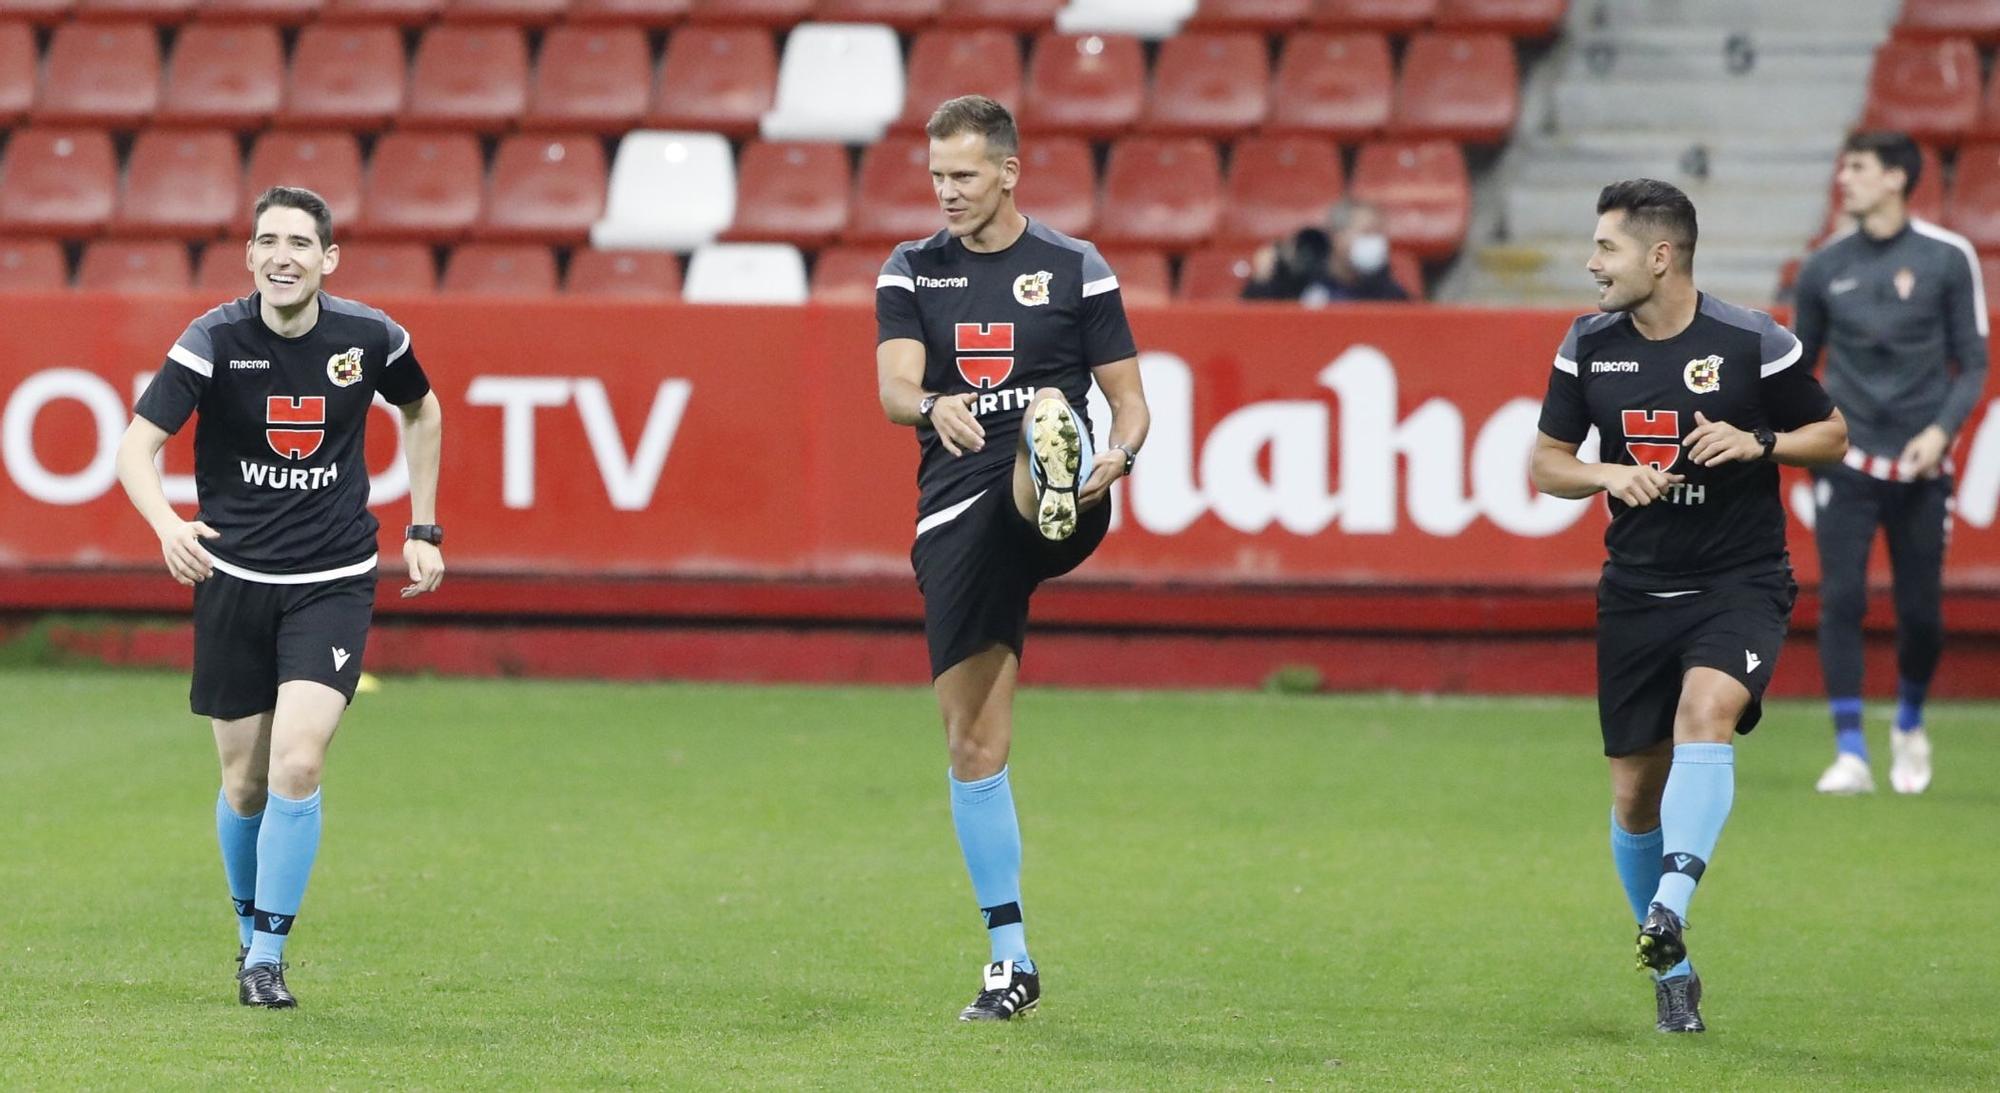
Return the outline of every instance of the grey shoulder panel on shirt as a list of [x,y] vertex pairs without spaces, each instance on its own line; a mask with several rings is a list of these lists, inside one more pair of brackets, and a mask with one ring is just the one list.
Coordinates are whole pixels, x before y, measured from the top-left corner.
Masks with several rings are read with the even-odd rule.
[[1759,338],[1761,375],[1768,377],[1796,363],[1802,354],[1802,347],[1795,335],[1766,312],[1733,304],[1703,292],[1699,312],[1717,321],[1755,335]]
[[250,305],[250,297],[244,297],[218,305],[191,322],[176,344],[205,361],[213,361],[213,331],[221,327],[255,317],[256,313]]
[[914,271],[910,256],[917,252],[943,245],[949,238],[949,230],[941,230],[933,235],[924,239],[905,241],[897,244],[888,257],[879,273],[877,287],[899,287],[914,291]]
[[[1085,286],[1101,285],[1109,279],[1115,288],[1115,273],[1093,243],[1069,236],[1030,217],[1027,231],[1029,235],[1048,244],[1079,255],[1081,262],[1081,280]],[[1095,294],[1086,289],[1085,295]]]
[[322,292],[321,307],[326,313],[355,317],[378,322],[383,325],[389,347],[385,364],[392,364],[408,352],[411,338],[408,332],[385,312],[359,301]]
[[1567,331],[1556,356],[1555,367],[1572,375],[1577,374],[1576,362],[1579,342],[1582,337],[1605,329],[1616,323],[1623,315],[1618,312],[1594,312],[1576,317]]

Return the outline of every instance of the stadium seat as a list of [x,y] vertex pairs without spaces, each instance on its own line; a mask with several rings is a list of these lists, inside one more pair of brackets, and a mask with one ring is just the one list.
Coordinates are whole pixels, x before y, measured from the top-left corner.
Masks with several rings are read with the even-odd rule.
[[1056,14],[1056,29],[1067,34],[1115,34],[1130,35],[1154,40],[1171,38],[1194,13],[1198,0],[1071,0]]
[[241,23],[274,26],[298,26],[316,20],[320,15],[324,0],[200,0],[195,15],[198,21],[210,23]]
[[528,53],[524,32],[512,26],[478,26],[442,25],[426,31],[418,48],[410,82],[408,102],[399,120],[404,127],[495,133],[509,128],[525,109],[528,78]]
[[999,28],[974,29],[936,29],[920,33],[913,42],[908,63],[904,109],[893,129],[904,132],[920,132],[939,103],[962,94],[984,94],[1015,112],[1020,108],[1023,87],[1022,58],[1018,35]]
[[1271,81],[1266,42],[1259,35],[1247,32],[1227,33],[1183,33],[1163,42],[1154,69],[1152,88],[1144,113],[1143,126],[1148,132],[1227,137],[1263,123],[1268,109],[1268,94]]
[[636,126],[645,113],[652,75],[650,54],[643,30],[638,27],[559,26],[545,33],[522,127],[619,134]]
[[520,27],[543,27],[565,18],[570,0],[446,0],[441,18],[448,23],[489,23]]
[[335,295],[372,301],[379,296],[427,295],[436,291],[437,279],[435,260],[431,247],[424,244],[363,241],[343,244],[340,263],[326,281],[326,289]]
[[359,218],[362,201],[362,162],[358,140],[351,134],[343,132],[265,132],[255,142],[244,175],[244,188],[238,202],[237,228],[246,239],[251,229],[251,207],[258,196],[273,185],[300,186],[316,191],[328,204],[339,236]]
[[1985,45],[2000,41],[2000,0],[1905,0],[1894,33],[1899,37],[1908,38],[1931,37],[1968,37]]
[[474,233],[482,239],[568,245],[584,243],[603,212],[607,185],[607,173],[602,144],[596,137],[515,135],[502,139],[493,162],[484,213]]
[[1968,40],[1913,41],[1892,39],[1877,50],[1862,127],[1901,130],[1920,142],[1953,146],[1972,129],[1978,117],[1981,90],[1980,61],[1974,45]]
[[620,251],[586,249],[573,252],[564,291],[575,296],[606,296],[635,299],[679,300],[681,292],[681,272],[678,258],[671,253],[655,251]]
[[[1022,212],[1058,231],[1079,238],[1088,238],[1095,227],[1098,211],[1098,184],[1095,160],[1090,145],[1079,137],[1052,137],[1033,140],[1022,152],[1022,178],[1016,193]],[[935,218],[937,205],[933,198],[931,209]]]
[[723,243],[705,245],[693,251],[682,294],[689,303],[730,304],[802,304],[809,296],[804,260],[798,249],[787,244],[767,243]]
[[1214,302],[1240,300],[1243,286],[1250,276],[1252,249],[1240,246],[1227,247],[1213,247],[1190,253],[1183,261],[1176,296],[1181,300]]
[[1439,30],[1496,32],[1518,39],[1539,39],[1548,37],[1555,32],[1567,8],[1568,0],[1440,0],[1435,25]]
[[385,23],[406,26],[422,25],[431,22],[440,13],[444,0],[326,0],[321,19],[328,22]]
[[0,293],[20,293],[58,291],[67,287],[68,275],[65,258],[61,245],[52,240],[0,239]]
[[888,26],[808,23],[793,28],[788,35],[779,72],[774,108],[761,119],[761,134],[765,140],[815,140],[868,143],[880,138],[889,123],[901,114],[904,104],[904,81],[900,40]]
[[1139,307],[1161,307],[1167,305],[1172,295],[1170,263],[1166,254],[1153,250],[1112,249],[1102,253],[1115,275],[1124,304]]
[[24,118],[33,102],[36,88],[38,61],[38,54],[31,27],[25,22],[0,22],[0,127],[12,127]]
[[1456,252],[1469,225],[1470,189],[1465,159],[1459,145],[1445,141],[1381,141],[1362,146],[1348,190],[1354,198],[1375,204],[1384,214],[1387,233],[1394,244],[1422,258],[1444,258]]
[[1408,139],[1441,138],[1476,144],[1492,144],[1504,140],[1517,118],[1519,77],[1512,41],[1499,33],[1464,34],[1426,33],[1414,36],[1404,51],[1389,132]]
[[157,30],[152,25],[139,23],[95,24],[76,22],[57,27],[47,49],[40,97],[31,114],[38,125],[99,125],[117,128],[134,128],[146,120],[158,106],[161,71]]
[[804,21],[809,17],[813,0],[691,0],[688,15],[689,22],[706,23],[744,23],[775,27],[788,27]]
[[117,186],[117,165],[110,136],[104,131],[31,127],[13,131],[6,144],[4,158],[0,158],[0,234],[78,238],[97,234],[112,216]]
[[1318,0],[1307,18],[1308,25],[1343,30],[1366,30],[1400,34],[1414,31],[1429,25],[1436,16],[1439,0]]
[[476,223],[481,210],[483,171],[478,139],[470,133],[423,133],[398,131],[381,137],[374,146],[366,175],[362,215],[356,226],[356,235],[373,238],[387,237],[440,242],[459,239]]
[[812,302],[839,305],[871,305],[875,299],[877,279],[889,253],[889,248],[873,246],[844,246],[828,248],[819,252],[814,261],[811,283]]
[[1053,27],[1055,16],[1066,0],[945,0],[938,21],[941,26],[966,27],[993,27],[1020,33],[1036,33]]
[[66,21],[73,13],[77,0],[0,0],[0,20],[13,21],[17,20],[38,26],[52,25]]
[[1982,140],[2000,138],[2000,76],[1989,81],[1983,96],[1979,114],[1973,129],[1967,138]]
[[199,22],[179,32],[167,71],[164,93],[155,120],[156,124],[222,126],[244,131],[262,128],[279,109],[284,88],[284,57],[278,28],[270,25],[212,25]]
[[225,131],[153,131],[140,134],[128,157],[124,192],[110,230],[120,236],[163,236],[191,240],[211,239],[226,229],[237,216],[243,172],[235,135]]
[[2000,144],[1970,144],[1960,150],[1945,222],[1947,226],[1965,236],[1978,249],[2000,248]]
[[[243,243],[235,240],[218,240],[204,247],[196,266],[193,290],[220,299],[232,299],[246,296],[254,290],[253,278],[246,266],[246,251]],[[343,265],[346,258],[343,247]]]
[[1308,15],[1313,0],[1200,0],[1194,15],[1184,29],[1193,30],[1247,30],[1270,34],[1286,33],[1301,25]]
[[766,241],[791,242],[810,250],[836,239],[848,222],[852,169],[847,148],[839,144],[792,142],[752,142],[744,147],[737,160],[738,197],[735,217],[725,238],[732,241]]
[[1278,62],[1271,95],[1272,110],[1265,130],[1275,133],[1310,134],[1354,142],[1379,134],[1389,121],[1394,76],[1388,40],[1380,32],[1336,34],[1301,32],[1288,36]]
[[1223,191],[1219,158],[1214,142],[1203,139],[1134,137],[1113,145],[1106,167],[1103,198],[1095,239],[1109,246],[1134,245],[1183,251],[1207,242],[1220,219]]
[[403,107],[407,67],[400,33],[393,26],[347,26],[319,23],[303,28],[296,43],[284,102],[277,120],[283,125],[368,130],[380,128]]
[[770,33],[760,28],[730,27],[690,27],[676,31],[669,39],[646,124],[654,128],[711,131],[740,138],[754,135],[764,114],[770,110],[777,80],[777,56]]
[[943,6],[943,0],[817,0],[812,15],[815,20],[830,22],[870,23],[887,25],[901,32],[911,32],[935,23]]
[[1408,251],[1392,250],[1389,263],[1390,276],[1408,295],[1411,301],[1424,301],[1428,296],[1421,260]]
[[139,20],[151,25],[175,25],[190,19],[195,9],[197,0],[78,0],[75,9],[75,18],[87,22],[125,22],[131,20]]
[[1289,236],[1300,228],[1321,223],[1329,207],[1342,196],[1344,181],[1338,149],[1328,140],[1305,137],[1256,137],[1239,142],[1232,153],[1227,186],[1227,199],[1217,239],[1232,242],[1266,242]]
[[661,28],[680,24],[688,14],[690,0],[571,0],[567,21],[573,24],[622,24],[650,28]]
[[737,187],[733,159],[728,141],[713,133],[639,130],[627,134],[620,143],[612,166],[605,217],[591,228],[591,244],[602,249],[654,249],[687,250],[713,240],[734,219]]
[[184,293],[192,289],[192,271],[187,245],[177,241],[104,240],[88,244],[83,251],[76,283],[76,290],[122,294]]
[[852,217],[844,238],[847,242],[876,244],[926,238],[946,225],[929,176],[928,142],[922,137],[889,137],[864,149],[856,179]]
[[1145,64],[1139,40],[1131,37],[1045,33],[1037,39],[1027,74],[1025,104],[1020,118],[1022,128],[1035,134],[1075,134],[1103,140],[1129,129],[1139,118],[1145,97]]
[[555,294],[558,286],[557,267],[553,251],[548,246],[513,243],[470,243],[455,248],[446,263],[440,290],[447,294],[493,296],[546,296]]

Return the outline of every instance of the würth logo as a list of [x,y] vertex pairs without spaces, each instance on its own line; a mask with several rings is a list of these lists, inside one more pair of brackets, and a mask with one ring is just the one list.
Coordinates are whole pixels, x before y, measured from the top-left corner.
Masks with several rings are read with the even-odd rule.
[[[966,382],[979,389],[994,389],[1006,380],[1014,367],[1014,323],[957,323],[955,327],[955,347],[958,354],[957,367]],[[1008,355],[983,355],[1003,352]]]
[[320,428],[298,428],[289,426],[322,425],[326,424],[326,400],[324,396],[287,397],[270,395],[267,399],[267,422],[272,426],[288,426],[268,428],[266,434],[269,445],[278,454],[292,460],[305,459],[314,454],[324,441],[324,430]]
[[1647,411],[1627,409],[1622,412],[1622,429],[1625,435],[1627,448],[1636,465],[1653,467],[1663,472],[1671,470],[1682,451],[1678,411],[1673,410]]

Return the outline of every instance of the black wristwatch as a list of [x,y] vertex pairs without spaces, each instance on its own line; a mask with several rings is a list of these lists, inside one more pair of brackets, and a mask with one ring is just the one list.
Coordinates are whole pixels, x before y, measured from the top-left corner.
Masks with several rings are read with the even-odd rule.
[[937,402],[941,396],[935,393],[924,395],[917,406],[917,413],[921,419],[928,420]]
[[1130,475],[1136,462],[1136,452],[1132,449],[1123,444],[1112,444],[1111,449],[1121,452],[1124,456],[1123,474]]
[[442,526],[433,524],[414,524],[406,526],[405,533],[406,540],[424,541],[436,546],[441,546],[444,535]]
[[1752,431],[1753,438],[1762,446],[1763,452],[1762,458],[1767,460],[1772,458],[1776,443],[1776,434],[1767,427],[1760,427]]

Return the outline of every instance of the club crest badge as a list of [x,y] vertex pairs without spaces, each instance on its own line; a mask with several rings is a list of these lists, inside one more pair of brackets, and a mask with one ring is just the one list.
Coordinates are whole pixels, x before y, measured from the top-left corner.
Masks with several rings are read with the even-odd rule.
[[1916,281],[1916,276],[1913,270],[1906,267],[1898,270],[1891,281],[1900,300],[1908,301],[1913,293]]
[[359,382],[363,375],[362,363],[363,350],[359,348],[351,348],[345,352],[330,357],[327,366],[328,379],[337,387],[344,388]]
[[1711,355],[1704,358],[1688,361],[1684,373],[1685,384],[1690,391],[1697,394],[1705,394],[1717,391],[1720,385],[1720,367],[1723,362],[1723,357],[1719,355]]
[[1017,301],[1024,306],[1041,306],[1049,303],[1052,274],[1046,271],[1039,271],[1032,274],[1024,274],[1016,279],[1013,286],[1013,294]]

